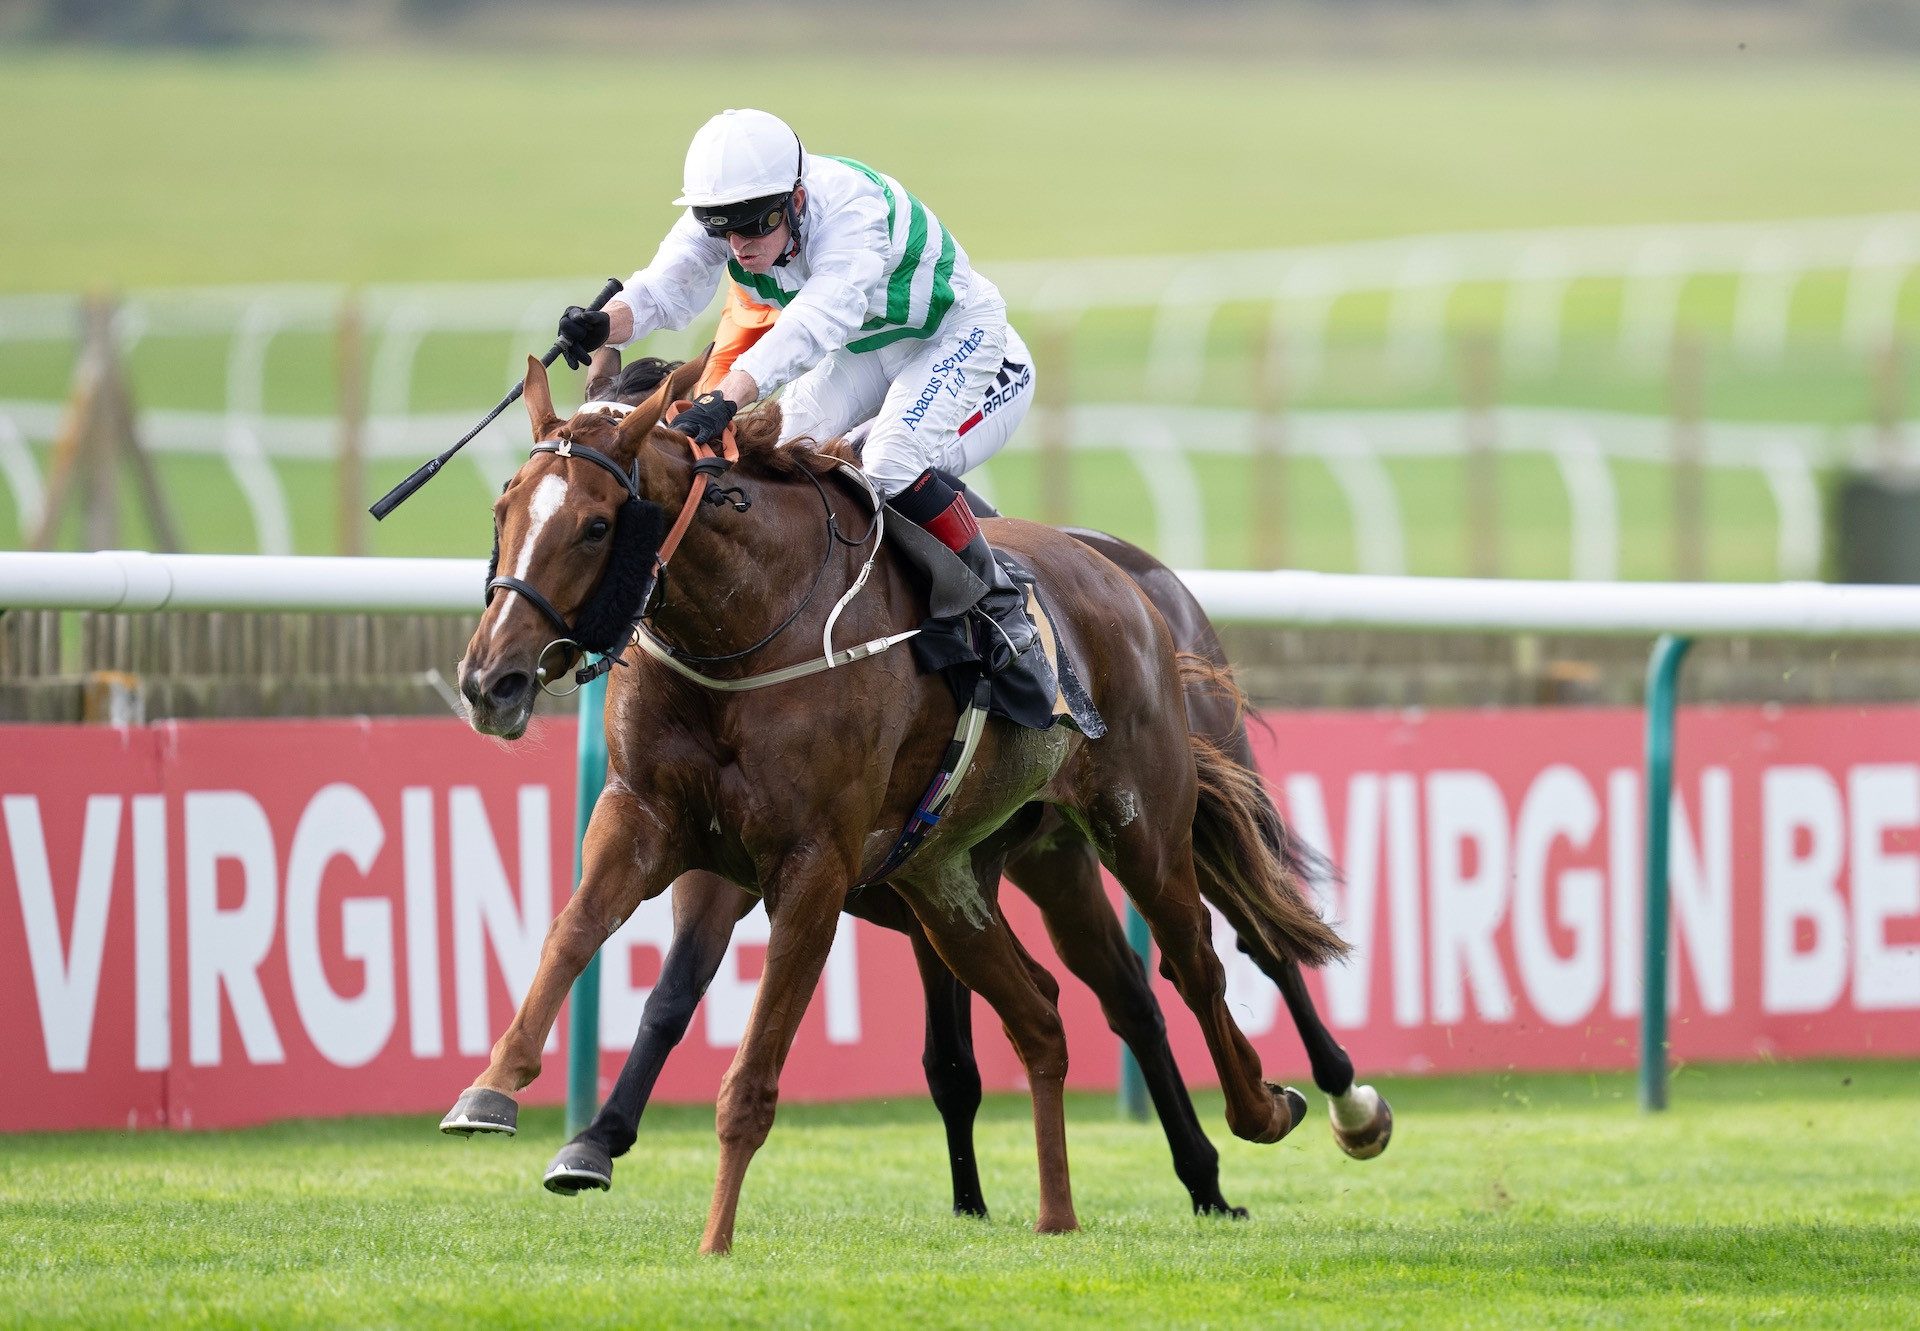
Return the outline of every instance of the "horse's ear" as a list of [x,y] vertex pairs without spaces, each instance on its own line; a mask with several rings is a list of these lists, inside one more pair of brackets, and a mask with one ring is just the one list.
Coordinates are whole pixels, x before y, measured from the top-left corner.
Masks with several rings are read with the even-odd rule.
[[554,413],[548,377],[545,368],[537,358],[529,355],[527,373],[523,383],[523,395],[535,442],[550,438],[564,424]]
[[662,379],[652,394],[623,419],[617,437],[622,448],[629,456],[636,456],[655,427],[659,425],[672,403],[687,398],[705,370],[713,349],[711,343],[700,356],[679,366]]
[[652,393],[623,418],[618,429],[617,438],[622,455],[636,458],[673,399],[669,392],[672,379],[670,375],[660,381]]

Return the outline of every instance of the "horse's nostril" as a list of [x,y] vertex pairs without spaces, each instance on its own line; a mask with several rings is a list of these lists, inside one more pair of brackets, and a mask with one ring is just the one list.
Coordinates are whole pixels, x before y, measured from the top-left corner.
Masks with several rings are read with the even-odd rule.
[[496,707],[505,708],[516,705],[524,697],[531,685],[531,678],[524,672],[514,671],[503,675],[492,683],[488,690],[489,699]]

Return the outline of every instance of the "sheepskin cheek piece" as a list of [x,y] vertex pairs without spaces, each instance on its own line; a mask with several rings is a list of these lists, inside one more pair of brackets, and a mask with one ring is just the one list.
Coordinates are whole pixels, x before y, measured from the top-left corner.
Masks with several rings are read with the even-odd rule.
[[583,649],[602,654],[617,651],[626,641],[652,587],[654,563],[668,526],[662,506],[630,495],[619,511],[607,565],[597,587],[576,617],[574,638]]
[[[584,649],[599,654],[614,652],[624,643],[651,587],[653,564],[667,529],[665,511],[658,505],[631,495],[617,513],[608,563],[597,586],[576,615],[572,633],[573,640]],[[488,584],[497,574],[499,546],[497,531],[487,573]]]

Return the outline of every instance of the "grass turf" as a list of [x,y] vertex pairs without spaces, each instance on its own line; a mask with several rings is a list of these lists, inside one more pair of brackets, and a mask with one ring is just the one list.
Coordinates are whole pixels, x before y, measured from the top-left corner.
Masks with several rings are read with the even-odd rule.
[[0,289],[250,281],[459,279],[632,270],[668,223],[685,142],[712,111],[740,99],[781,111],[816,145],[892,170],[950,223],[976,260],[1228,249],[1456,229],[1836,215],[1920,208],[1920,176],[1904,170],[1920,120],[1920,87],[1907,63],[1774,61],[1727,50],[1684,61],[1287,63],[1266,51],[1219,59],[1028,55],[848,58],[756,61],[745,84],[737,55],[676,55],[663,66],[631,53],[167,56],[59,53],[22,47],[0,60],[0,234],[17,260],[0,271]]
[[1109,1097],[1073,1096],[1069,1108],[1080,1235],[1038,1238],[1030,1125],[1024,1098],[990,1098],[978,1127],[991,1222],[949,1217],[938,1119],[924,1101],[787,1107],[747,1181],[735,1257],[714,1262],[695,1255],[715,1158],[710,1109],[656,1108],[608,1194],[569,1201],[543,1193],[536,1178],[560,1138],[557,1111],[527,1111],[517,1140],[464,1142],[436,1137],[430,1117],[291,1123],[246,1132],[12,1137],[0,1158],[0,1321],[46,1326],[164,1321],[171,1325],[1282,1325],[1915,1325],[1920,1309],[1920,1064],[1862,1062],[1681,1069],[1669,1114],[1642,1116],[1624,1075],[1412,1080],[1382,1083],[1397,1109],[1396,1140],[1379,1161],[1348,1162],[1327,1137],[1318,1095],[1310,1124],[1275,1149],[1226,1139],[1216,1095],[1201,1096],[1201,1116],[1221,1146],[1225,1193],[1254,1212],[1246,1224],[1191,1219],[1156,1128],[1116,1122]]

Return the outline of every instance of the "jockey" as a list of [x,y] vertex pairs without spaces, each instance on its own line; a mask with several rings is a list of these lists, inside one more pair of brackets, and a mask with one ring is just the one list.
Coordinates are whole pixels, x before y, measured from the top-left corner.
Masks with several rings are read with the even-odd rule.
[[927,208],[892,179],[848,159],[809,154],[785,122],[761,110],[728,110],[712,118],[696,134],[686,157],[681,215],[655,256],[601,312],[569,307],[558,330],[575,369],[600,346],[624,347],[656,330],[684,328],[707,308],[724,271],[733,281],[719,352],[737,356],[713,386],[667,425],[707,443],[715,442],[738,410],[783,387],[782,438],[834,439],[872,418],[861,467],[889,505],[951,548],[988,589],[979,604],[1004,640],[993,667],[1028,674],[1051,695],[1052,682],[1019,588],[995,561],[964,498],[939,473],[962,474],[999,450],[1031,403],[1032,370],[1023,345],[1008,324],[1003,298]]

